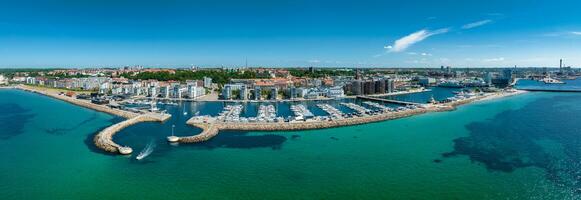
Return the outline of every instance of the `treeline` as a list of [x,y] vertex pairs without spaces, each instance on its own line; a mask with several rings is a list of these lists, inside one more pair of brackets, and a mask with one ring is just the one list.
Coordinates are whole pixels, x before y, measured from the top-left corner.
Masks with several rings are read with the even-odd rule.
[[182,70],[178,70],[172,73],[166,71],[158,72],[143,72],[133,75],[126,73],[121,74],[121,76],[126,78],[133,79],[138,79],[145,80],[152,79],[160,81],[167,81],[171,80],[183,82],[187,80],[201,80],[205,77],[210,77],[214,83],[217,83],[221,85],[228,83],[232,79],[251,79],[256,78],[256,73],[251,71],[237,72],[231,72],[219,70],[204,70],[198,71]]
[[307,69],[289,69],[289,73],[293,76],[298,77],[315,78],[319,78],[327,76],[353,76],[355,73],[351,70],[346,71],[346,70],[326,69],[318,69],[311,71]]

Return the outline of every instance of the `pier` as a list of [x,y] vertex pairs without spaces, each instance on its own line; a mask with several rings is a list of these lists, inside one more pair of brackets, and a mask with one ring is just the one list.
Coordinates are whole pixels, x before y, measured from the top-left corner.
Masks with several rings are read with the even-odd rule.
[[333,119],[342,119],[345,114],[336,108],[328,104],[317,104],[317,106],[329,114],[329,116]]
[[388,107],[375,102],[366,101],[362,103],[379,109],[385,111],[392,110],[394,109],[391,109]]
[[384,102],[389,103],[404,105],[421,105],[420,103],[410,102],[396,100],[380,98],[367,96],[357,96],[358,99],[368,100]]
[[371,113],[371,110],[368,109],[356,104],[352,103],[340,103],[343,105],[351,109],[356,111],[357,113],[362,114],[367,114]]

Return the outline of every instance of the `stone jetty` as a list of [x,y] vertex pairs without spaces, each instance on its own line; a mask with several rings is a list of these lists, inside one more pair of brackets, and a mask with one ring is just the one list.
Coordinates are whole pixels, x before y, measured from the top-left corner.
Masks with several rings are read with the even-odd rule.
[[218,134],[220,129],[219,128],[220,125],[216,123],[197,123],[190,119],[187,123],[191,125],[199,128],[203,131],[199,134],[192,136],[183,137],[179,137],[178,142],[181,143],[194,143],[206,141],[212,138]]
[[148,113],[133,117],[111,126],[106,128],[97,134],[94,138],[94,142],[97,147],[105,151],[113,153],[128,154],[132,154],[132,148],[128,147],[117,144],[113,141],[113,137],[116,133],[125,128],[132,125],[143,122],[162,122],[169,119],[170,115],[166,114],[156,113]]
[[217,135],[219,131],[224,130],[260,131],[290,131],[316,129],[320,129],[337,127],[363,124],[405,117],[434,111],[443,111],[452,110],[454,107],[446,106],[432,106],[425,108],[420,108],[403,111],[386,113],[375,115],[370,115],[359,117],[336,119],[332,120],[318,121],[290,122],[247,122],[243,123],[237,122],[211,122],[207,123],[203,122],[194,122],[194,120],[189,120],[188,124],[202,129],[201,133],[197,135],[184,137],[179,137],[178,143],[194,143],[208,140]]

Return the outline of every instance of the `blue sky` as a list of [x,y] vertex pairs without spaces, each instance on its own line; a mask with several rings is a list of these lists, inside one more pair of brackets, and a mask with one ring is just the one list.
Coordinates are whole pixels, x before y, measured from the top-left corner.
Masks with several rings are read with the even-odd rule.
[[126,1],[122,0],[82,1],[65,0],[57,1],[24,1],[4,2],[0,8],[0,67],[78,67],[135,65],[154,66],[243,66],[246,58],[251,66],[426,67],[438,67],[443,64],[458,67],[553,66],[558,66],[558,59],[563,58],[566,65],[581,66],[581,22],[580,1],[505,1],[490,0],[486,1],[430,1],[426,0],[414,1],[243,1],[208,0],[204,1]]

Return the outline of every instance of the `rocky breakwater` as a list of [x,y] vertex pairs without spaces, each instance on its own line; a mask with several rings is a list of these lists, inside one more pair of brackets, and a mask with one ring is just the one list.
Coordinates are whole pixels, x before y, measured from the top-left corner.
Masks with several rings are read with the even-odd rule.
[[104,129],[100,132],[94,137],[94,142],[97,147],[105,151],[113,153],[128,154],[132,154],[132,149],[126,146],[122,146],[118,144],[113,141],[113,137],[116,133],[125,128],[132,125],[143,122],[162,122],[169,119],[170,115],[166,114],[156,113],[148,113],[133,117]]
[[203,131],[199,134],[191,136],[181,137],[177,140],[177,142],[182,143],[194,143],[206,141],[212,138],[218,134],[220,129],[220,124],[216,123],[196,123],[188,121],[188,124],[199,128]]
[[443,111],[451,109],[451,107],[445,106],[432,106],[432,107],[412,109],[403,111],[386,113],[378,115],[370,115],[366,116],[332,120],[328,121],[313,121],[291,122],[247,122],[243,123],[239,122],[197,122],[189,119],[188,124],[202,129],[201,133],[197,135],[184,137],[179,137],[178,142],[181,143],[191,143],[202,142],[210,139],[219,133],[220,130],[231,130],[254,131],[288,131],[299,130],[320,129],[344,126],[356,125],[394,119],[410,116],[433,111]]

